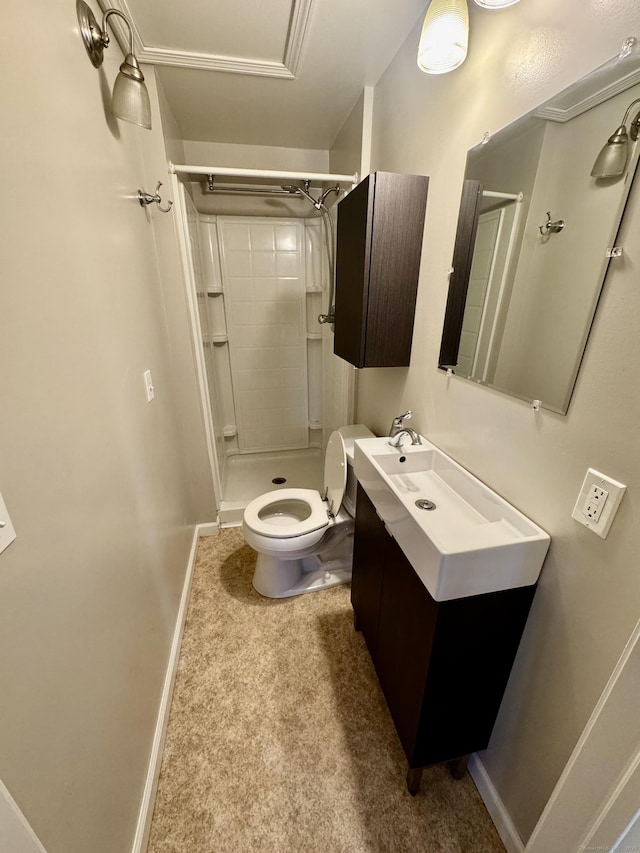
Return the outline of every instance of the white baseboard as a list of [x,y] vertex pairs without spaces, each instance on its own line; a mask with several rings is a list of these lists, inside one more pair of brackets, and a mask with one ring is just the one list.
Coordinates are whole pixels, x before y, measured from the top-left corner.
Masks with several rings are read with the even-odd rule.
[[218,532],[218,525],[214,523],[195,526],[193,537],[171,648],[165,676],[152,747],[133,846],[132,853],[145,853],[147,848],[156,793],[173,690],[179,657],[193,574],[196,560],[198,540],[201,535],[213,535]]
[[473,754],[469,760],[468,769],[508,853],[524,853],[525,846],[509,814],[481,760],[477,754]]

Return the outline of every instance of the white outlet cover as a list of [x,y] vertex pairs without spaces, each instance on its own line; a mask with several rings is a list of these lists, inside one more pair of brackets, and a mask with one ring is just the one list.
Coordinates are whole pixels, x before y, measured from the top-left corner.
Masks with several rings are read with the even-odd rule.
[[16,537],[16,533],[12,523],[9,517],[7,509],[1,494],[0,495],[0,553],[12,543]]
[[[625,485],[594,469],[588,468],[582,486],[572,513],[572,518],[602,538],[606,538],[613,520],[626,489]],[[585,513],[590,490],[592,486],[597,486],[608,493],[597,520],[590,519]]]

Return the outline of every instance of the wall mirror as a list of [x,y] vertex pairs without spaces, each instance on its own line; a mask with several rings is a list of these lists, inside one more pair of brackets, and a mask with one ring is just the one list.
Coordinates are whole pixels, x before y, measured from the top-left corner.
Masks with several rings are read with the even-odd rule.
[[[616,245],[616,236],[637,163],[640,143],[635,141],[640,125],[640,52],[633,38],[617,57],[468,152],[439,364],[460,376],[528,401],[540,400],[542,407],[566,415],[609,262],[624,264],[624,252]],[[620,130],[625,118],[626,143]]]

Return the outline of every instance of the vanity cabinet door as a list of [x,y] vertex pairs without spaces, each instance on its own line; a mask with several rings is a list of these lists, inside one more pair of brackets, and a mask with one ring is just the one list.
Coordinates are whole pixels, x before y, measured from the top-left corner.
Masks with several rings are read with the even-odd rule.
[[382,556],[389,536],[372,503],[360,485],[357,486],[357,497],[351,594],[355,625],[362,632],[371,656],[375,660],[377,644],[380,598],[384,562]]
[[390,535],[386,534],[384,554],[384,567],[381,591],[377,649],[374,661],[376,671],[401,742],[411,767],[418,736],[438,617],[438,608],[400,548]]
[[362,631],[411,770],[458,758],[485,748],[489,741],[535,592],[535,586],[531,586],[440,602],[434,600],[397,543],[388,532],[363,488],[358,485],[355,531],[352,594],[356,628]]
[[338,204],[334,353],[358,367],[408,366],[410,358],[414,317],[427,197],[428,178],[424,176],[377,172],[365,179]]

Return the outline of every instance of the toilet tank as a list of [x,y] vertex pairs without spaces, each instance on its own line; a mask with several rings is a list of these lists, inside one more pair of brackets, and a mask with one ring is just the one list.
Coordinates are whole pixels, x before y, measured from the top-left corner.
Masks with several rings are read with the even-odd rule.
[[342,427],[338,431],[341,435],[344,441],[347,460],[347,476],[345,492],[342,503],[342,505],[352,517],[355,517],[357,482],[354,470],[354,443],[356,439],[376,437],[364,424],[356,424]]

